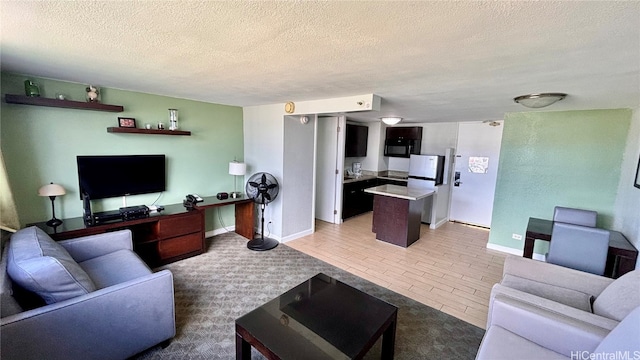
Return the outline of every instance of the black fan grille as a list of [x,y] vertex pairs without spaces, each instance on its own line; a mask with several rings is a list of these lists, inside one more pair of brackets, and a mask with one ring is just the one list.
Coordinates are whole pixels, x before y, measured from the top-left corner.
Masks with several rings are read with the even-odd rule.
[[262,204],[267,204],[276,199],[279,192],[279,185],[275,177],[267,173],[256,173],[249,178],[245,190],[248,197],[254,200],[254,202]]

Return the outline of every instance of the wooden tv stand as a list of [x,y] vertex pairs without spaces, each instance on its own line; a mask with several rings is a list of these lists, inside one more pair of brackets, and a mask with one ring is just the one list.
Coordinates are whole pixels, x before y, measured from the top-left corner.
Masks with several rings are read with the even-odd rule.
[[56,227],[51,227],[42,222],[31,224],[39,227],[56,240],[61,240],[125,229],[132,230],[134,250],[151,267],[169,263],[203,253],[205,249],[204,239],[205,235],[205,210],[209,208],[230,205],[235,205],[236,233],[248,239],[252,239],[254,232],[254,202],[247,198],[220,200],[214,197],[207,197],[193,209],[189,211],[181,204],[167,205],[161,213],[154,213],[145,218],[126,221],[116,221],[93,226],[85,226],[82,217],[63,219],[63,224]]

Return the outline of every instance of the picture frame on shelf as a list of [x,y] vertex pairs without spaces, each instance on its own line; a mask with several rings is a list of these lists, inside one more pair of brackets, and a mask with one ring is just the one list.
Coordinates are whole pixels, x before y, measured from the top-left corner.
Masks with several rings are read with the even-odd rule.
[[636,188],[640,188],[640,158],[638,161],[638,165],[635,178],[634,185]]
[[136,128],[136,125],[135,118],[123,117],[118,117],[118,123],[119,127],[128,128]]

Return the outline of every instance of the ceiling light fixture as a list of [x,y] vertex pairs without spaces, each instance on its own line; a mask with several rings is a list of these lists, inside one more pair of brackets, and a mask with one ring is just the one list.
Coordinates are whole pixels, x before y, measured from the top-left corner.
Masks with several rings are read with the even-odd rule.
[[533,108],[540,108],[548,106],[552,104],[565,98],[568,95],[564,93],[541,93],[537,94],[531,94],[519,96],[514,98],[514,102],[518,103],[526,107]]
[[399,123],[402,119],[401,117],[382,117],[381,120],[384,123],[388,125],[394,125]]

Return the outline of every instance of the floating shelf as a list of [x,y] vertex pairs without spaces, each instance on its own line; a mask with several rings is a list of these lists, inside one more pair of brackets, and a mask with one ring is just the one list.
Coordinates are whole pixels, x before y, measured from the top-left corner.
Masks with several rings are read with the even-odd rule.
[[5,94],[5,103],[53,107],[99,111],[112,112],[120,112],[124,111],[123,106],[106,104],[93,102],[86,102],[67,100],[61,100],[49,98],[33,97],[19,95]]
[[174,135],[191,136],[191,131],[171,130],[166,130],[144,129],[136,128],[114,127],[108,127],[107,130],[110,133],[122,133],[141,134],[164,135]]

